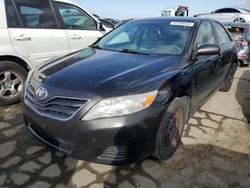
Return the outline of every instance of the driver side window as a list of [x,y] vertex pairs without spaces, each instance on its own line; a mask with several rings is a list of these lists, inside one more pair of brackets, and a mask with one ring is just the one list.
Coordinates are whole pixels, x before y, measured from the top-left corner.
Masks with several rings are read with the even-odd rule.
[[75,6],[69,4],[63,3],[58,3],[57,1],[56,5],[59,11],[61,16],[64,23],[65,28],[70,29],[89,30],[96,30],[97,28],[95,21],[91,18],[84,12],[80,9]]
[[195,46],[196,49],[203,45],[210,44],[216,44],[216,41],[213,29],[211,25],[211,23],[206,21],[207,22],[203,22],[200,26],[197,36]]

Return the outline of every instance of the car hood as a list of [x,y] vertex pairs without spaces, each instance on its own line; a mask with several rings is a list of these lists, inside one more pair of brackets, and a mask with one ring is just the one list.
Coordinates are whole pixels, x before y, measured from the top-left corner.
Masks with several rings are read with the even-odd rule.
[[146,55],[112,51],[103,50],[99,50],[91,48],[88,48],[77,53],[71,54],[56,61],[48,63],[39,68],[34,74],[35,79],[40,80],[43,85],[71,91],[92,93],[102,97],[107,97],[131,94],[134,93],[138,93],[150,91],[157,89],[163,80],[172,75],[178,70],[179,56]]

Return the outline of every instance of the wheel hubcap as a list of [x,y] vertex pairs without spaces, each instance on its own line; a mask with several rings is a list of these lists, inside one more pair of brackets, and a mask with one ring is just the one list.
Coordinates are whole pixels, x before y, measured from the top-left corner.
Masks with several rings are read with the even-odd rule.
[[23,82],[20,76],[20,75],[15,72],[10,71],[6,71],[4,72],[0,72],[0,97],[3,98],[11,98],[15,97],[21,93],[23,86]]
[[236,23],[245,23],[245,20],[242,18],[237,18],[233,21]]
[[178,139],[180,138],[181,128],[180,124],[182,120],[182,111],[181,109],[177,109],[173,114],[169,122],[167,127],[166,125],[165,135],[164,133],[164,138],[165,146],[168,147],[176,147],[178,143]]

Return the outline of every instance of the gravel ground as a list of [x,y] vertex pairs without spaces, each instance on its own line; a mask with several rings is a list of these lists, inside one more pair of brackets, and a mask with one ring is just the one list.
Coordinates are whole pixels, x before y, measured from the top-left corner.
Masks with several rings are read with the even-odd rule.
[[170,159],[165,162],[161,163],[153,158],[148,158],[143,161],[136,163],[126,167],[115,167],[95,164],[84,161],[78,161],[57,152],[38,141],[27,131],[22,118],[20,106],[16,105],[7,107],[0,107],[0,187],[28,187],[41,188],[54,187],[58,188],[69,187],[89,187],[93,188],[106,187],[118,187],[122,188],[143,187],[184,188],[189,187],[198,188],[202,187],[217,188],[232,187],[245,188],[250,187],[250,123],[250,101],[250,67],[244,67],[238,69],[235,77],[232,89],[227,93],[218,92],[195,114],[186,127],[182,143],[177,152]]

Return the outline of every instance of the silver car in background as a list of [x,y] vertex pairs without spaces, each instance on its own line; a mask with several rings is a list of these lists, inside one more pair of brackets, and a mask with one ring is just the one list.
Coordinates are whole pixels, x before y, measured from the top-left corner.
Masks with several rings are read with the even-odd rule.
[[250,64],[250,24],[238,23],[224,23],[224,25],[228,30],[231,35],[232,39],[234,40],[236,45],[239,62],[239,66],[241,66],[245,64]]
[[202,14],[193,15],[195,16],[193,17],[207,18],[216,20],[220,22],[227,22],[244,23],[249,22],[250,24],[250,10],[242,8],[223,8],[216,10],[210,13]]

